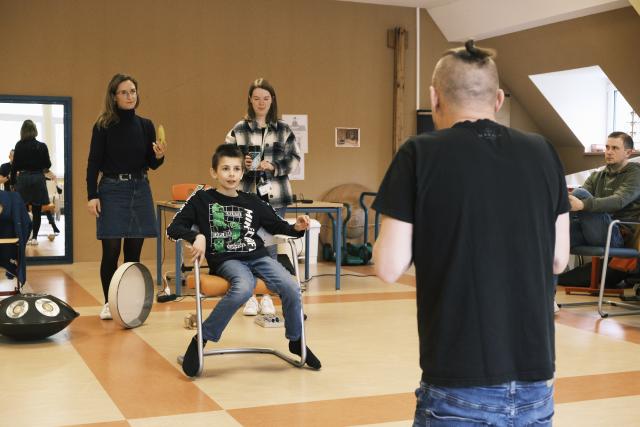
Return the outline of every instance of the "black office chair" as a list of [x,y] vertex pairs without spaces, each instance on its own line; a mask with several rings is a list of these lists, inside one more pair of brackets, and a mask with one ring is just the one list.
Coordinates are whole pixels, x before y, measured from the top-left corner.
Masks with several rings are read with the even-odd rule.
[[[629,258],[636,258],[640,259],[640,253],[637,249],[629,248],[610,248],[613,227],[617,224],[640,225],[640,222],[634,222],[615,220],[609,224],[607,235],[606,247],[588,246],[578,246],[571,249],[571,253],[575,255],[596,257],[596,259],[602,258],[604,260],[598,292],[598,302],[582,302],[557,304],[563,308],[569,307],[598,305],[598,312],[602,318],[626,315],[640,314],[640,305],[623,302],[608,300],[604,300],[605,292],[612,292],[617,294],[622,298],[624,290],[605,290],[605,286],[607,271],[606,265],[610,257]],[[566,289],[567,294],[581,290],[590,293],[595,291],[594,287],[586,288],[575,288],[571,287]],[[607,312],[603,310],[603,305],[607,305],[624,308],[626,311]],[[598,266],[594,261],[593,265],[596,270]],[[594,270],[592,270],[592,281],[593,283]]]

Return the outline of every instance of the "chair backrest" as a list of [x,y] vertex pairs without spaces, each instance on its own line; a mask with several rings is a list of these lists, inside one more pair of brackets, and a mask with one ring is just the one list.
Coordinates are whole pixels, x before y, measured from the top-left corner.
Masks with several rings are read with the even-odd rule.
[[190,196],[196,189],[200,184],[190,183],[184,183],[180,184],[176,184],[172,185],[172,200],[177,201],[186,201]]

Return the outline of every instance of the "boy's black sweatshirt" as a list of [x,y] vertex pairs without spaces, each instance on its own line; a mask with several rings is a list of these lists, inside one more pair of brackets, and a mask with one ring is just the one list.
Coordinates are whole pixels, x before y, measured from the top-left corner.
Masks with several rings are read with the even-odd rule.
[[[224,261],[232,259],[241,260],[253,260],[268,255],[263,241],[256,233],[261,226],[271,234],[283,234],[298,237],[304,236],[304,231],[296,231],[294,227],[279,217],[270,205],[260,199],[256,195],[239,191],[237,197],[226,196],[213,189],[197,191],[188,199],[183,207],[177,212],[167,230],[168,237],[173,240],[181,239],[193,243],[198,233],[206,237],[206,257],[210,270],[210,274],[215,274],[216,270]],[[199,231],[192,229],[194,225],[198,227]]]

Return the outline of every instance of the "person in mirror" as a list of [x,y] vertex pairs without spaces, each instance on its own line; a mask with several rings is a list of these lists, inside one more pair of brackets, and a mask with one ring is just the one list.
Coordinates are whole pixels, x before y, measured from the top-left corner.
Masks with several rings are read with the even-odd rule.
[[[60,231],[57,225],[52,211],[48,210],[45,213],[45,214],[53,232],[53,236],[56,236],[60,234]],[[52,181],[54,183],[56,191],[58,198],[62,193],[62,189],[57,183],[57,178],[55,174],[50,170],[45,171],[45,176],[46,180]]]
[[[628,162],[635,146],[631,136],[623,132],[612,132],[608,136],[605,147],[605,168],[591,173],[582,186],[574,190],[569,196],[571,206],[570,223],[571,247],[578,246],[605,246],[607,238],[609,224],[615,219],[623,221],[637,221],[640,217],[640,164],[633,162]],[[622,247],[633,237],[633,231],[630,226],[615,224],[612,229],[611,247]]]
[[38,133],[35,123],[31,120],[25,120],[22,125],[20,133],[21,138],[14,148],[12,174],[15,185],[15,189],[21,196],[26,205],[31,206],[32,220],[33,225],[31,238],[27,244],[38,245],[37,237],[41,224],[41,218],[42,206],[50,203],[44,172],[51,167],[51,163],[48,149],[45,143],[36,140]]
[[[262,278],[270,290],[281,297],[285,321],[285,335],[289,342],[289,351],[300,356],[302,327],[301,312],[301,294],[298,284],[287,270],[269,255],[257,230],[263,226],[270,234],[282,234],[299,237],[309,228],[310,220],[307,215],[300,215],[293,226],[279,217],[270,205],[256,195],[237,190],[242,181],[244,166],[244,154],[236,145],[221,144],[212,156],[210,174],[217,183],[216,189],[200,190],[192,194],[175,216],[167,229],[167,236],[173,240],[183,239],[191,244],[194,259],[207,260],[210,274],[218,275],[229,281],[230,287],[203,324],[203,346],[209,341],[218,342],[225,328],[236,311],[252,296],[257,277]],[[184,356],[182,367],[187,376],[195,376],[199,371],[198,344],[196,335],[190,342]],[[321,364],[317,357],[307,348],[306,364],[313,369],[320,369]],[[193,225],[199,228],[194,232]]]
[[[288,124],[278,118],[278,107],[275,89],[266,79],[259,78],[252,82],[248,91],[246,116],[232,127],[226,137],[225,142],[239,146],[245,155],[245,165],[247,169],[242,181],[242,191],[256,193],[273,207],[281,218],[284,218],[286,207],[293,201],[292,190],[288,175],[297,167],[300,160],[300,148],[295,136]],[[266,295],[261,298],[260,305],[254,296],[247,303],[243,311],[244,315],[275,314],[275,308],[270,297]],[[263,236],[268,243],[268,251],[273,258],[277,258],[277,247],[268,236]],[[250,153],[251,149],[258,153],[259,159],[254,163]]]
[[15,182],[12,179],[12,173],[11,175],[14,153],[14,149],[11,149],[9,153],[9,162],[0,165],[0,184],[2,184],[5,191],[14,191]]
[[135,109],[140,105],[139,86],[135,78],[125,74],[115,74],[108,84],[103,109],[93,127],[86,174],[88,201],[87,207],[90,214],[96,217],[97,239],[101,241],[102,249],[100,276],[105,302],[99,317],[104,320],[111,319],[108,301],[109,284],[117,267],[121,249],[124,253],[124,262],[139,262],[144,238],[157,237],[157,226],[152,196],[147,171],[156,169],[164,163],[166,144],[156,142],[155,128],[151,120],[138,116]]
[[399,149],[383,180],[372,208],[385,215],[373,254],[375,273],[386,282],[394,282],[413,263],[415,268],[421,383],[416,392],[417,400],[413,426],[440,425],[551,425],[553,413],[553,379],[555,370],[553,301],[555,290],[553,275],[563,270],[569,259],[569,203],[562,165],[552,145],[543,136],[519,131],[496,123],[496,114],[504,100],[492,51],[476,47],[471,40],[465,46],[447,51],[437,64],[433,73],[430,96],[436,130],[411,138]]

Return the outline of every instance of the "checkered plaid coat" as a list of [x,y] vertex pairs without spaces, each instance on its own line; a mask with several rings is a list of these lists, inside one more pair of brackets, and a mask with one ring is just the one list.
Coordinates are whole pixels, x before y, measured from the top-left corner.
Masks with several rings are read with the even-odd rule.
[[[241,120],[230,130],[224,142],[238,145],[243,150],[250,145],[262,147],[263,159],[273,164],[275,168],[275,172],[266,172],[267,177],[271,182],[271,190],[268,195],[270,204],[275,208],[285,207],[293,201],[291,185],[289,181],[288,174],[297,167],[300,157],[300,150],[294,134],[286,123],[280,120],[274,123],[269,123],[264,134],[256,121]],[[246,173],[242,182],[244,192],[254,192],[254,174]]]

